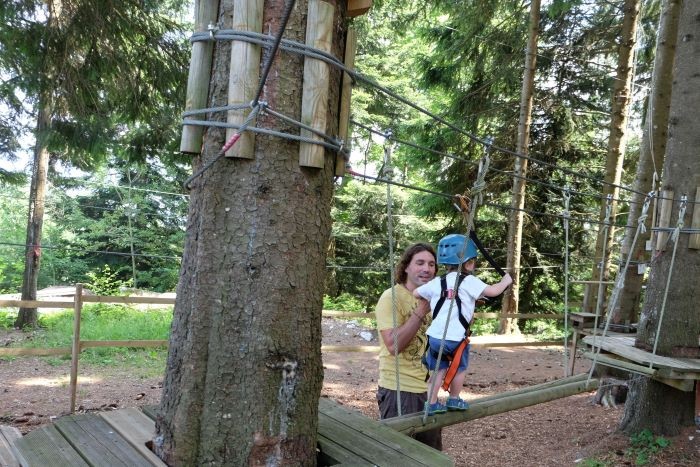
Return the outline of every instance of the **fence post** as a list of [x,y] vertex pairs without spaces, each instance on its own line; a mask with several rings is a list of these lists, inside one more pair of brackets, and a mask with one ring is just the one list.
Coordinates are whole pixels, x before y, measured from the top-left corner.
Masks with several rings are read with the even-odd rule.
[[70,382],[70,412],[72,415],[75,411],[77,385],[78,367],[78,362],[81,349],[80,334],[81,313],[83,301],[82,299],[83,291],[83,285],[79,283],[80,284],[76,284],[76,289],[74,297],[74,320],[71,365]]

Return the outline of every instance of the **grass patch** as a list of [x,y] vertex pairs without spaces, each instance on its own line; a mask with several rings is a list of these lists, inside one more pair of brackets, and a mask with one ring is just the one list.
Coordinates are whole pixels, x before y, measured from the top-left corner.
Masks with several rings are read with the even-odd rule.
[[630,437],[630,447],[623,452],[621,451],[614,452],[604,455],[600,458],[584,459],[581,464],[584,467],[605,467],[615,465],[625,465],[642,466],[653,465],[655,456],[663,450],[671,445],[671,441],[663,437],[654,435],[650,430],[646,429]]
[[[112,340],[168,340],[172,318],[172,308],[143,311],[119,304],[89,304],[84,307],[81,314],[81,339],[101,341]],[[126,365],[144,369],[145,375],[162,374],[167,353],[166,348],[145,348],[101,347],[85,349],[81,354],[81,362],[100,365]],[[39,317],[39,329],[29,332],[27,338],[17,347],[44,348],[70,347],[72,343],[73,323],[73,310],[44,314]],[[70,361],[70,355],[56,357],[46,357],[46,361],[51,365],[60,365],[66,361]]]

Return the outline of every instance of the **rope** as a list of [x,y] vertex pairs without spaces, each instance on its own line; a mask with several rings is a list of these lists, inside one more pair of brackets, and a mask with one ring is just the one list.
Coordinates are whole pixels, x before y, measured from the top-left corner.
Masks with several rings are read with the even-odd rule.
[[[469,234],[473,229],[474,216],[479,203],[482,199],[482,194],[485,187],[485,178],[490,162],[489,152],[491,147],[487,145],[487,151],[480,164],[477,178],[471,191],[471,202],[466,214],[462,208],[460,210],[466,218],[466,223],[467,239]],[[442,335],[436,363],[431,375],[434,379],[437,375],[443,353],[446,335],[455,301],[458,293],[459,279],[462,272],[463,263],[460,262],[453,286],[454,293],[450,300],[444,329]],[[436,387],[436,381],[431,380],[429,385],[427,406],[432,399],[433,393]],[[468,242],[466,240],[461,251],[460,259],[464,257]],[[423,425],[427,423],[428,413],[427,407],[422,418]]]
[[562,213],[565,237],[564,268],[564,277],[565,281],[564,290],[564,376],[566,377],[570,376],[568,363],[569,359],[568,350],[568,320],[569,314],[568,303],[569,281],[569,223],[570,213],[569,209],[570,205],[570,193],[568,185],[563,192],[563,196],[565,208]]
[[[400,367],[398,347],[398,329],[397,308],[395,288],[395,275],[394,266],[395,260],[394,256],[393,233],[393,219],[392,212],[393,206],[391,192],[391,184],[386,184],[387,208],[387,226],[389,253],[391,294],[392,308],[393,344],[395,368],[397,413],[400,417],[402,413],[400,383]],[[390,140],[386,137],[384,149],[384,176],[390,179],[393,177],[393,171],[391,165],[391,148]],[[389,131],[386,135],[390,135]]]
[[223,146],[214,159],[204,165],[184,182],[184,186],[187,190],[191,189],[190,183],[205,172],[224,156],[227,151],[238,141],[242,132],[246,130],[250,124],[259,112],[261,108],[261,104],[254,104],[251,111],[243,122],[238,130]]
[[605,294],[605,288],[603,284],[604,277],[607,247],[607,242],[610,219],[612,211],[612,195],[607,195],[605,213],[603,232],[602,256],[599,265],[598,297],[596,303],[595,317],[593,331],[593,336],[596,335],[601,308]]
[[[635,232],[625,264],[618,272],[616,283],[611,296],[610,302],[608,305],[606,321],[602,336],[606,336],[609,329],[610,322],[620,294],[624,287],[626,272],[630,264],[633,253],[640,233],[642,234],[646,232],[645,222],[648,216],[649,207],[654,196],[654,191],[650,191],[647,195],[643,204],[641,213],[637,221],[637,229]],[[598,356],[600,353],[601,345],[596,346],[594,341],[593,347],[594,351],[594,356],[588,378],[588,382],[592,377],[593,373],[597,363]]]
[[687,206],[687,196],[681,196],[677,226],[671,237],[674,245],[665,288],[661,309],[652,352],[652,358],[648,367],[652,368],[653,364],[653,358],[656,354],[660,331],[664,315],[668,293],[670,286],[671,279],[674,266],[680,232],[684,224],[684,218]]

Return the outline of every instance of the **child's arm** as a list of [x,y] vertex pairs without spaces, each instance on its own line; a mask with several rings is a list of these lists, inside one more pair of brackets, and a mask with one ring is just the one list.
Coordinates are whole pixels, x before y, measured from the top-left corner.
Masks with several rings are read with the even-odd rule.
[[487,286],[483,291],[482,295],[488,297],[494,297],[500,295],[506,288],[512,284],[513,280],[510,274],[506,273],[501,280],[501,281],[495,284]]

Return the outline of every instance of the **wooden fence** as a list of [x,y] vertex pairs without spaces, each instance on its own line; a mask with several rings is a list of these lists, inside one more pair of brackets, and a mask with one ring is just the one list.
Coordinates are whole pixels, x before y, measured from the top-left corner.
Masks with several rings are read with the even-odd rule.
[[[74,315],[74,327],[71,347],[39,348],[0,348],[0,357],[7,356],[54,356],[71,354],[70,391],[70,412],[74,413],[77,389],[78,365],[80,353],[83,349],[99,347],[160,347],[168,345],[168,340],[108,340],[104,341],[80,340],[80,328],[83,303],[133,304],[151,304],[174,305],[176,298],[109,296],[83,295],[83,284],[77,284],[75,293],[72,301],[66,301],[55,300],[51,301],[33,300],[29,301],[15,300],[0,300],[0,308],[8,307],[73,309]],[[475,313],[475,317],[480,318],[556,319],[564,319],[562,314],[508,314],[504,316],[499,313]],[[372,353],[380,350],[378,345],[322,345],[321,352],[365,352]],[[505,347],[539,345],[559,345],[560,341],[549,341],[545,342],[499,342],[475,344],[480,347]],[[328,310],[322,310],[322,317],[345,318],[373,318],[373,313],[356,313]]]

